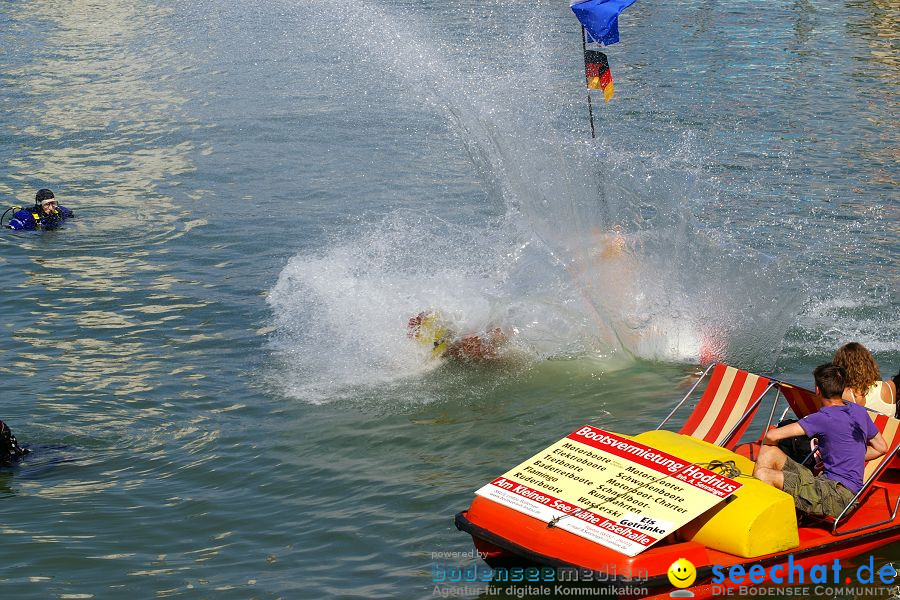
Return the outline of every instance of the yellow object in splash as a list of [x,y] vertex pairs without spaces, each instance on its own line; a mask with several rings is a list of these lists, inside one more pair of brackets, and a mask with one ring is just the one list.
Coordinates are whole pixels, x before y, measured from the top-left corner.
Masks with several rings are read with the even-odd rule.
[[448,329],[441,320],[439,314],[432,312],[421,317],[420,322],[415,332],[414,337],[418,343],[432,347],[431,354],[432,358],[440,357],[448,348],[450,333]]

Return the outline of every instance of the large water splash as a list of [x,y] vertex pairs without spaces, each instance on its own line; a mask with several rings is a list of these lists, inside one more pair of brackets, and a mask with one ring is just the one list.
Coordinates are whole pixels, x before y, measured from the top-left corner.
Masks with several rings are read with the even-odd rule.
[[[377,4],[364,2],[342,7],[339,15],[315,4],[304,17],[325,47],[356,48],[351,65],[338,62],[328,77],[333,86],[360,70],[385,74],[395,92],[445,118],[449,132],[461,142],[490,197],[501,207],[497,222],[457,228],[439,221],[423,222],[396,215],[354,236],[354,240],[339,239],[318,255],[301,254],[291,259],[271,294],[282,351],[306,355],[325,338],[338,355],[352,357],[345,371],[308,358],[306,372],[329,373],[327,380],[359,384],[415,371],[422,359],[403,337],[406,318],[424,308],[437,307],[453,316],[460,330],[480,330],[497,323],[516,329],[517,349],[536,359],[583,354],[618,355],[651,360],[695,362],[721,358],[748,366],[771,366],[800,300],[782,263],[737,245],[725,230],[706,230],[692,215],[692,206],[714,194],[694,173],[704,154],[701,145],[690,137],[634,137],[614,124],[604,129],[604,143],[584,141],[573,107],[582,100],[577,76],[570,79],[556,56],[570,51],[577,66],[578,46],[559,47],[560,21],[518,6],[521,27],[515,35],[522,53],[495,55],[492,48],[466,57],[465,42],[454,46],[448,37],[409,14],[400,16]],[[491,43],[502,49],[512,38],[495,20],[482,22],[492,29]]]

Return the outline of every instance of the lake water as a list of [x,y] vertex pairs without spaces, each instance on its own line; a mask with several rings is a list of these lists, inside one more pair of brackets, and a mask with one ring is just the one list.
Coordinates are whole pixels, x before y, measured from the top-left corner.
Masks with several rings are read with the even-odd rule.
[[[34,0],[0,5],[0,193],[7,204],[28,204],[37,188],[49,187],[78,217],[61,231],[0,234],[3,387],[0,416],[34,452],[18,469],[0,471],[0,595],[5,598],[422,598],[432,596],[433,552],[469,552],[472,540],[452,526],[479,486],[585,422],[629,434],[654,427],[679,397],[701,354],[808,385],[811,371],[845,341],[859,340],[874,352],[887,378],[898,368],[898,8],[891,0],[827,2],[637,2],[620,19],[622,42],[608,49],[617,97],[593,104],[598,138],[590,140],[579,28],[566,2],[497,0],[201,2]],[[428,308],[440,310],[462,332],[497,326],[515,331],[500,363],[484,366],[435,363],[405,336],[408,317]],[[881,548],[877,560],[900,560],[900,548]],[[458,557],[446,565],[465,568],[474,561]]]

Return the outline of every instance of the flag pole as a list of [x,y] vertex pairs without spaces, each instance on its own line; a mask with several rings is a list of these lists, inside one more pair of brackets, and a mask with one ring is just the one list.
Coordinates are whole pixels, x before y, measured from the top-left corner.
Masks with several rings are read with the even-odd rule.
[[[592,106],[592,101],[589,87],[588,89],[587,96],[592,139],[595,139],[595,133],[594,120]],[[583,53],[587,52],[586,51],[586,32],[583,24],[581,28],[582,35],[583,49]],[[587,71],[585,71],[586,86],[588,83],[588,78]]]

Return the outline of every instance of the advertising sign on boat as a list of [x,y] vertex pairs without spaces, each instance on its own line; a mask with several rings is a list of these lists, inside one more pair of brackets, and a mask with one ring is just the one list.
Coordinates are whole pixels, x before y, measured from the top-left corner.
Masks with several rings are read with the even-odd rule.
[[585,425],[478,490],[476,494],[628,555],[635,556],[723,500],[741,487],[740,483],[700,466],[627,438],[591,426]]

